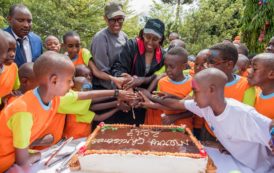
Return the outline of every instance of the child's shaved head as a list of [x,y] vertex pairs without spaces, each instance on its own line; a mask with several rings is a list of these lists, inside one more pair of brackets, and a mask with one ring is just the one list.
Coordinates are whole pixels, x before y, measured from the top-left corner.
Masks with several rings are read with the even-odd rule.
[[24,78],[22,77],[30,78],[34,78],[35,74],[34,76],[33,67],[34,63],[32,62],[28,62],[30,63],[25,63],[21,66],[20,67],[18,71],[19,79]]
[[167,52],[167,56],[165,57],[169,57],[168,55],[172,55],[178,57],[179,59],[178,63],[179,62],[183,64],[186,63],[187,63],[188,59],[187,56],[188,58],[188,52],[184,49],[181,47],[173,47],[175,48],[172,48]]
[[46,43],[50,40],[58,40],[59,43],[59,40],[56,36],[50,35],[46,37],[45,42]]
[[185,48],[185,42],[179,39],[175,39],[171,41],[169,47],[169,49],[176,47],[180,47]]
[[35,75],[33,71],[33,67],[34,63],[32,62],[28,62],[30,63],[25,63],[21,66],[20,67],[18,71],[19,78],[20,82],[20,90],[22,93],[26,93],[25,92],[35,88],[36,86],[37,88],[38,83],[35,77]]
[[237,64],[235,65],[237,65],[239,69],[243,70],[247,69],[250,63],[249,58],[242,54],[239,54]]
[[82,76],[77,76],[79,77],[74,77],[74,83],[73,90],[78,91],[84,91],[91,90],[92,88],[92,86],[90,82],[87,78]]
[[246,45],[242,43],[237,43],[239,44],[234,44],[237,49],[238,53],[238,54],[242,54],[248,57],[249,53],[249,51]]
[[89,80],[93,79],[92,78],[92,73],[90,69],[88,68],[89,67],[83,64],[78,64],[80,65],[76,65],[75,68],[75,77],[81,76],[85,77]]
[[6,35],[6,41],[7,39],[8,43],[15,43],[16,45],[16,40],[15,39],[12,35],[5,31],[4,30],[5,37]]
[[197,57],[203,56],[204,57],[205,56],[206,57],[210,55],[210,53],[209,49],[204,49],[200,51],[197,55]]
[[211,85],[216,85],[218,88],[223,90],[225,86],[226,82],[227,84],[228,79],[225,73],[220,70],[216,68],[207,68],[197,73],[194,78],[194,82],[195,82],[199,83],[199,87],[204,87],[206,88],[210,86]]
[[253,58],[254,62],[256,60],[260,60],[260,63],[261,61],[264,65],[264,67],[270,70],[274,70],[274,53],[262,53],[257,55]]
[[231,43],[227,43],[227,42],[225,43],[220,43],[216,44],[210,48],[211,56],[215,56],[215,54],[219,53],[222,59],[225,60],[231,61],[235,64],[234,65],[237,63],[238,57],[238,53],[237,48]]
[[71,60],[66,56],[62,54],[57,53],[52,51],[48,51],[44,53],[35,61],[34,67],[33,67],[35,75],[37,79],[38,80],[42,79],[46,77],[51,77],[49,76],[61,74],[67,71],[73,70],[74,72],[74,66]]
[[1,39],[0,44],[0,65],[2,64],[4,60],[7,56],[8,50],[8,45],[9,47],[8,43],[8,40],[6,39],[6,35],[4,31],[0,30],[0,41]]

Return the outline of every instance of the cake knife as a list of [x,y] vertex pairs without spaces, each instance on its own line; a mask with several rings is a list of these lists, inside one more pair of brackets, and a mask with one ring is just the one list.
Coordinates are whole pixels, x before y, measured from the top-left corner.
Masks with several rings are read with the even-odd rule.
[[78,151],[84,144],[86,142],[82,142],[76,146],[76,148],[72,154],[70,154],[70,156],[64,161],[62,163],[59,168],[56,169],[56,172],[59,173],[63,171],[63,170],[67,168],[67,165],[68,163],[71,159]]
[[133,119],[135,120],[136,119],[135,114],[134,108],[132,107],[131,107]]
[[68,139],[55,151],[45,163],[45,166],[48,166],[50,161],[57,155],[66,144],[70,143],[73,139],[73,137],[71,137]]

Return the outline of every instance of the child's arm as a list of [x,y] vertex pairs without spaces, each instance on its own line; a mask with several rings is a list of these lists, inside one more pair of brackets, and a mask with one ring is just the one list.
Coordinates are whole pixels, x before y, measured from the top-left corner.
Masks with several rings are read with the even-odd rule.
[[123,86],[125,90],[130,89],[128,88],[133,88],[138,87],[144,84],[149,84],[156,76],[157,75],[152,75],[148,77],[142,77],[134,76],[133,75],[132,80],[127,81]]
[[120,109],[116,108],[114,109],[113,109],[110,111],[103,114],[99,115],[96,114],[94,118],[94,121],[103,121],[110,117]]
[[155,79],[152,81],[147,90],[151,92],[156,89],[158,82],[160,79],[166,76],[166,73],[162,73],[164,74],[157,75]]
[[117,107],[118,101],[113,101],[111,102],[103,103],[93,104],[91,105],[90,110],[95,111],[103,110]]
[[52,144],[54,140],[54,138],[52,134],[48,134],[44,136],[43,137],[36,140],[30,145],[30,147],[41,146],[48,146]]
[[143,98],[144,102],[140,103],[143,106],[149,108],[155,109],[170,110],[186,111],[186,109],[184,105],[184,100],[170,99],[171,98],[162,99],[158,97],[152,97],[150,93],[147,91],[141,91],[140,93]]
[[95,76],[100,79],[109,81],[109,80],[113,81],[113,83],[118,87],[116,88],[121,88],[124,81],[124,78],[122,77],[115,77],[110,75],[105,72],[99,70],[96,66],[92,60],[90,60],[88,64],[89,67],[94,75]]
[[112,96],[110,96],[106,97],[94,98],[92,100],[92,104],[102,103],[115,100],[116,99]]
[[19,165],[19,166],[23,166],[32,164],[39,160],[40,160],[41,156],[41,153],[39,152],[32,154],[31,155],[28,151],[28,147],[23,149],[15,148],[15,163]]
[[164,125],[168,125],[172,124],[176,121],[183,118],[188,118],[193,116],[193,113],[192,113],[188,111],[184,112],[176,114],[169,115],[161,114],[165,116],[160,117],[162,118],[162,122]]
[[92,91],[78,92],[78,100],[84,100],[98,98],[103,97],[112,96],[121,100],[132,100],[136,99],[136,94],[133,93],[133,92],[121,90],[94,90]]

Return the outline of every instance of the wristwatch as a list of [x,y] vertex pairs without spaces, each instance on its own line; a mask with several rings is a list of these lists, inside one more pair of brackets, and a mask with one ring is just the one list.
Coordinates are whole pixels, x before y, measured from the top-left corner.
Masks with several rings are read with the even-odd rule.
[[118,97],[119,93],[119,89],[115,89],[113,97],[116,98]]

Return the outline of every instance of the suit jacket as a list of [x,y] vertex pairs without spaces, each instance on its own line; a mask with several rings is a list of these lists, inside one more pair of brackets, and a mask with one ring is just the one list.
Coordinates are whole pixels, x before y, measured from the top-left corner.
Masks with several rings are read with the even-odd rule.
[[[31,49],[32,57],[32,62],[33,62],[42,54],[43,50],[43,46],[41,38],[39,36],[32,32],[29,32],[29,34],[27,36],[29,40]],[[18,67],[19,67],[26,62],[25,58],[21,54],[19,46],[17,46],[16,51],[15,63],[16,63]],[[14,37],[13,33],[12,35],[12,31],[11,27],[7,27],[9,28],[3,29],[8,32]]]

